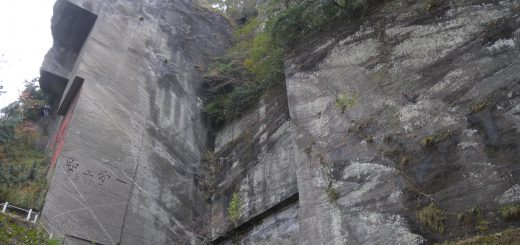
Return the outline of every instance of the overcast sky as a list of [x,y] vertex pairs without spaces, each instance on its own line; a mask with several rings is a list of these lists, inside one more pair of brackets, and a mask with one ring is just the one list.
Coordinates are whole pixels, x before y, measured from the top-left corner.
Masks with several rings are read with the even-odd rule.
[[52,39],[50,27],[50,20],[52,16],[52,10],[55,0],[0,0],[0,81],[7,93],[0,95],[0,108],[2,108],[17,98],[23,86],[23,82],[39,76],[39,70],[45,54],[52,45]]

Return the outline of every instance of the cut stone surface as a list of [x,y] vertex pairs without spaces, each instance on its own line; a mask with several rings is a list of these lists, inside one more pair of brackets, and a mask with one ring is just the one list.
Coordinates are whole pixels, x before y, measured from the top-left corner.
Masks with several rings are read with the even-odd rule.
[[46,227],[53,233],[64,236],[66,244],[89,244],[93,242],[104,244],[177,244],[190,243],[196,240],[195,235],[187,229],[193,217],[209,210],[196,186],[194,177],[205,149],[206,131],[201,119],[200,99],[201,73],[196,67],[207,66],[210,58],[222,54],[228,43],[230,31],[227,21],[219,15],[200,8],[190,1],[71,1],[59,0],[56,4],[53,25],[54,46],[46,57],[43,69],[72,81],[74,77],[84,78],[75,107],[67,112],[72,114],[62,150],[52,153],[59,156],[43,211]]
[[[223,54],[231,41],[231,28],[224,18],[188,0],[121,0],[105,1],[83,0],[58,0],[53,19],[54,45],[44,60],[41,83],[43,90],[68,98],[51,150],[52,159],[57,159],[42,215],[45,225],[51,232],[65,237],[65,244],[200,244],[211,241],[215,244],[426,244],[472,237],[480,233],[491,233],[520,225],[517,221],[507,221],[499,214],[501,206],[520,203],[520,3],[516,0],[493,1],[485,0],[442,1],[438,6],[429,7],[430,1],[394,0],[377,2],[367,15],[320,33],[290,50],[285,60],[286,86],[269,92],[242,117],[213,133],[203,118],[204,95],[202,72],[213,58]],[[443,233],[419,220],[417,213],[432,203],[442,211]],[[239,196],[239,217],[235,224],[230,219],[228,209],[234,193]],[[74,97],[73,80],[78,77],[85,79]],[[349,106],[340,109],[338,99],[350,101]]]

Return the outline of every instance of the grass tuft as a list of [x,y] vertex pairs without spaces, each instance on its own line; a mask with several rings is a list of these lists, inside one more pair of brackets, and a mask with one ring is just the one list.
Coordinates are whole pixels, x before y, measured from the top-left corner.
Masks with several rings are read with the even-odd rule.
[[350,91],[345,91],[341,92],[336,100],[336,107],[341,110],[342,113],[345,113],[346,110],[355,107],[358,103],[359,99],[359,95],[357,93]]
[[518,219],[519,217],[520,219],[520,209],[519,205],[515,204],[511,204],[503,206],[500,208],[500,212],[503,218],[509,221]]
[[426,225],[432,229],[438,231],[439,233],[443,233],[445,229],[444,220],[444,211],[443,211],[437,207],[434,203],[431,203],[431,204],[421,210],[417,213],[417,216],[420,222]]

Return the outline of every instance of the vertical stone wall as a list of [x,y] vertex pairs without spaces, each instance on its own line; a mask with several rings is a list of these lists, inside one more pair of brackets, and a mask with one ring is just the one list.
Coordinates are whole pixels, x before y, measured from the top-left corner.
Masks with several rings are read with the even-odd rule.
[[[80,76],[84,82],[62,134],[64,139],[43,212],[43,218],[50,231],[65,236],[65,244],[197,244],[208,230],[214,244],[419,244],[473,236],[485,223],[489,233],[517,225],[498,216],[501,206],[518,202],[519,100],[520,7],[517,1],[487,1],[465,0],[429,5],[429,1],[388,0],[373,7],[370,15],[313,38],[297,46],[286,59],[286,87],[265,95],[256,107],[215,134],[215,157],[208,161],[207,132],[201,113],[203,103],[201,73],[213,57],[223,53],[230,39],[228,23],[221,17],[198,7],[189,0],[108,1],[58,0],[53,21],[55,43],[42,66],[45,71],[69,81],[68,87],[53,89],[69,94],[72,80]],[[431,204],[443,211],[443,233],[417,219],[417,212]],[[228,208],[234,192],[240,197],[239,218],[235,224],[229,219]]]
[[[433,1],[387,1],[373,9],[361,22],[356,21],[300,45],[287,60],[286,74],[289,106],[295,141],[298,189],[300,196],[300,244],[416,244],[457,239],[500,230],[514,224],[499,215],[501,205],[515,202],[508,198],[518,184],[518,157],[520,142],[517,128],[519,117],[513,116],[519,106],[520,21],[518,1],[438,1],[437,5],[428,5]],[[429,220],[419,220],[417,214],[432,203],[443,213],[435,217],[442,220],[437,228],[426,225]]]
[[[65,237],[65,244],[99,243],[104,244],[176,244],[196,242],[195,235],[187,229],[193,217],[207,211],[207,207],[195,185],[194,176],[205,148],[206,131],[201,121],[200,94],[200,70],[207,65],[209,58],[222,53],[228,43],[229,24],[220,16],[200,8],[190,1],[70,1],[96,16],[95,24],[89,33],[77,33],[83,21],[62,5],[71,4],[64,0],[58,0],[53,21],[55,44],[47,56],[42,69],[70,80],[78,76],[84,79],[57,163],[43,211],[43,217],[49,230]],[[85,34],[86,40],[77,53],[75,37]]]
[[[211,214],[213,230],[213,237],[216,243],[226,244],[226,241],[237,240],[247,243],[264,244],[269,244],[275,240],[280,240],[289,243],[293,243],[298,230],[297,217],[298,204],[296,178],[294,166],[293,144],[291,136],[286,96],[284,89],[280,87],[279,91],[272,91],[265,95],[256,108],[252,109],[242,117],[217,132],[216,139],[217,174],[215,178],[215,192],[212,196],[212,207]],[[240,198],[240,217],[236,224],[232,222],[227,209],[235,192]],[[280,230],[280,226],[291,228],[286,230]],[[287,206],[291,206],[290,211],[283,211]]]

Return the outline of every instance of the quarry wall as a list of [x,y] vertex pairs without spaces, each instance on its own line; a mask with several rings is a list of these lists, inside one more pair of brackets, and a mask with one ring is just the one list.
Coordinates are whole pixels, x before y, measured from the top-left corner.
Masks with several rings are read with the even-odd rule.
[[[502,206],[520,202],[520,5],[516,0],[492,1],[475,0],[447,1],[432,7],[428,1],[395,0],[378,3],[362,18],[314,36],[290,50],[285,59],[286,85],[265,94],[246,114],[212,133],[202,113],[204,96],[202,73],[212,58],[223,54],[230,42],[231,27],[224,18],[187,0],[114,1],[58,0],[53,19],[54,47],[50,50],[43,65],[42,87],[64,97],[58,105],[67,125],[62,148],[53,152],[56,164],[43,212],[45,223],[51,231],[64,236],[66,244],[200,244],[207,242],[219,244],[430,244],[440,241],[461,239],[520,226],[519,220],[507,220],[499,214]],[[432,228],[417,214],[432,207],[442,220],[441,226]],[[234,195],[240,198],[238,219],[234,222],[229,218],[228,209]]]

